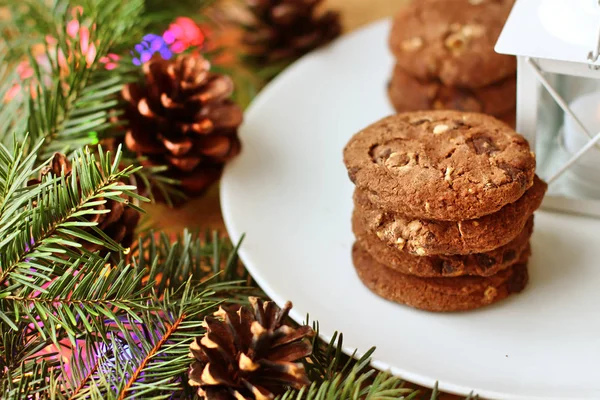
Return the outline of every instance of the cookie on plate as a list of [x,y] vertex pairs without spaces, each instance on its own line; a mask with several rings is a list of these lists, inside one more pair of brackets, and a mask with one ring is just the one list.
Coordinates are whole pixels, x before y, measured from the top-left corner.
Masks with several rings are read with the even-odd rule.
[[496,212],[506,205],[519,199],[532,185],[535,172],[535,157],[525,139],[504,123],[492,117],[481,114],[455,111],[424,111],[404,113],[385,118],[354,135],[344,149],[344,160],[351,181],[366,192],[370,201],[379,208],[418,218],[454,221],[473,219]]
[[477,89],[467,89],[444,86],[438,79],[422,80],[415,78],[403,71],[400,67],[396,65],[388,89],[388,94],[391,102],[397,112],[417,111],[434,109],[439,110],[455,110],[473,112],[480,112],[495,116],[501,116],[515,110],[516,105],[516,77],[512,76],[493,84]]
[[513,5],[514,0],[418,0],[403,8],[394,19],[389,41],[390,47],[399,65],[410,75],[423,79],[439,79],[445,86],[477,88],[482,87],[514,75],[516,70],[516,57],[498,54],[494,51],[494,47]]
[[533,216],[530,217],[526,225],[516,238],[505,245],[493,250],[483,253],[455,255],[418,256],[410,254],[404,250],[404,242],[394,246],[386,244],[373,232],[368,230],[365,226],[359,209],[355,209],[352,220],[353,231],[358,242],[373,258],[381,264],[405,274],[409,274],[422,277],[454,277],[467,275],[484,276],[491,276],[517,263],[522,256],[529,253],[529,240],[533,232]]
[[410,254],[423,256],[459,254],[484,253],[505,245],[515,239],[523,229],[526,223],[533,213],[540,206],[548,185],[536,176],[532,187],[518,200],[505,206],[495,213],[476,219],[461,221],[442,221],[413,218],[382,210],[374,206],[369,200],[365,191],[357,189],[354,194],[354,202],[367,229],[375,233],[379,239],[391,246],[397,246],[401,245],[404,251]]
[[507,297],[511,294],[521,292],[527,284],[528,276],[525,258],[512,267],[506,269],[491,277],[478,277],[468,276],[452,278],[422,278],[404,274],[389,268],[375,261],[359,244],[355,243],[352,252],[353,261],[357,273],[362,282],[374,293],[386,299],[422,310],[441,312],[463,311],[477,309],[497,302]]

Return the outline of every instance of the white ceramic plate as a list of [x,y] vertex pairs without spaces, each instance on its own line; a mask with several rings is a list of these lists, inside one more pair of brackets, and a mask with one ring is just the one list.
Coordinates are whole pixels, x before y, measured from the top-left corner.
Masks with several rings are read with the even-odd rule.
[[223,213],[230,234],[234,242],[247,233],[240,256],[258,283],[279,305],[288,299],[294,302],[292,317],[301,322],[307,314],[320,321],[323,336],[328,339],[336,329],[344,333],[346,349],[364,352],[376,344],[374,366],[431,388],[437,379],[442,390],[462,394],[473,391],[484,397],[507,399],[600,399],[600,221],[543,212],[537,214],[530,273],[530,286],[522,293],[494,306],[477,311],[444,315],[421,312],[386,301],[372,294],[361,284],[352,267],[350,252],[353,239],[350,224],[353,189],[342,162],[342,148],[355,132],[392,112],[386,98],[385,86],[393,64],[385,45],[389,24],[381,22],[343,38],[327,48],[306,56],[282,74],[258,96],[248,111],[242,132],[243,152],[226,170],[221,186]]

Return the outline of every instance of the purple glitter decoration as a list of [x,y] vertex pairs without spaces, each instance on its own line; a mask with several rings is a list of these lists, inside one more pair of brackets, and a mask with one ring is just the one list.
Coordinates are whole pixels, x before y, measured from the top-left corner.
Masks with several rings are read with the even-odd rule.
[[133,56],[133,65],[141,65],[148,61],[157,53],[164,59],[170,59],[173,55],[173,54],[164,38],[161,36],[153,34],[148,34],[143,37],[142,42],[134,46],[134,51],[130,51]]

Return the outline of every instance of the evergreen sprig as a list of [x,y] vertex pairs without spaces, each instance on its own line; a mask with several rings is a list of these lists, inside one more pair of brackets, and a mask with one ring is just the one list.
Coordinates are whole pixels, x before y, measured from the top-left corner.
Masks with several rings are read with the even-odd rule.
[[40,194],[40,191],[46,186],[53,182],[49,179],[43,184],[25,191],[23,189],[26,185],[30,177],[38,173],[41,167],[34,168],[36,158],[35,154],[41,145],[41,141],[30,151],[25,151],[25,141],[17,141],[15,137],[13,140],[12,151],[0,143],[0,238],[4,238],[9,237],[9,233],[13,226],[21,220],[22,216],[19,211]]
[[98,331],[98,324],[104,324],[100,317],[113,320],[122,315],[128,315],[132,318],[138,318],[136,313],[148,309],[148,290],[140,285],[143,275],[130,266],[120,265],[112,267],[99,257],[75,261],[64,273],[53,280],[41,292],[26,286],[12,294],[10,287],[1,293],[3,306],[0,310],[0,317],[18,331],[18,322],[32,322],[42,338],[46,340],[48,330],[53,331],[64,330],[74,344],[78,335],[82,332],[92,333]]
[[[44,44],[45,53],[36,57],[29,52],[28,61],[35,74],[26,88],[32,87],[27,108],[29,137],[35,144],[43,138],[43,145],[38,150],[39,162],[56,152],[69,153],[84,146],[97,144],[116,125],[118,94],[128,78],[127,74],[119,74],[106,70],[100,60],[121,43],[123,38],[128,38],[140,19],[144,4],[142,0],[121,1],[117,0],[91,0],[77,1],[57,0],[49,3],[39,0],[26,0],[22,2],[12,4],[16,20],[15,26],[17,30],[14,38],[40,36],[40,41],[48,37],[57,44]],[[76,22],[76,26],[85,27],[89,35],[75,34],[68,29],[70,20]],[[0,132],[0,141],[4,141],[11,132],[5,129]],[[14,58],[24,60],[29,50],[24,50]],[[25,23],[32,20],[36,23]]]
[[[225,296],[229,302],[246,302],[247,295],[259,295],[263,294],[254,286],[248,273],[239,262],[237,251],[243,239],[234,247],[230,241],[219,236],[216,232],[203,234],[186,230],[172,239],[168,234],[151,232],[140,237],[132,253],[133,261],[138,268],[147,271],[147,280],[155,282],[154,289],[157,295],[161,296],[168,288],[179,287],[189,280],[194,284],[209,282],[219,296]],[[243,287],[243,293],[239,293]]]
[[[75,162],[70,176],[54,177],[50,175],[43,183],[35,202],[31,202],[21,210],[21,218],[7,229],[0,227],[7,235],[0,240],[0,285],[17,282],[32,289],[43,291],[41,285],[48,281],[56,265],[68,265],[68,258],[83,251],[81,241],[102,245],[112,251],[124,250],[118,244],[96,227],[97,223],[92,221],[94,217],[111,211],[96,207],[110,201],[120,202],[143,211],[139,207],[124,199],[122,195],[142,201],[147,200],[135,193],[135,186],[121,184],[121,182],[134,172],[135,168],[130,166],[119,170],[120,149],[113,161],[110,153],[104,154],[101,148],[98,159],[86,148],[75,153]],[[56,273],[63,273],[65,268],[61,268]],[[25,190],[23,196],[30,196]]]

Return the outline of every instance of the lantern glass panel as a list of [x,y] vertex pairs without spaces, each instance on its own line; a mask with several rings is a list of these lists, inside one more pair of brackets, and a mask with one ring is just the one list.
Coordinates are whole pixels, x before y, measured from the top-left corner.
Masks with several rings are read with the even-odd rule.
[[[568,162],[571,157],[589,141],[589,137],[579,128],[576,122],[564,113],[562,109],[541,84],[537,118],[538,128],[535,149],[537,156],[539,175],[545,178],[549,178],[564,165]],[[600,85],[598,79],[545,72],[544,76],[565,102],[570,105],[571,110],[588,129],[592,136],[600,132]],[[551,185],[548,195],[580,199],[600,200],[600,144],[583,156]]]

